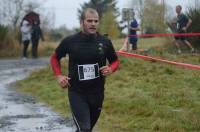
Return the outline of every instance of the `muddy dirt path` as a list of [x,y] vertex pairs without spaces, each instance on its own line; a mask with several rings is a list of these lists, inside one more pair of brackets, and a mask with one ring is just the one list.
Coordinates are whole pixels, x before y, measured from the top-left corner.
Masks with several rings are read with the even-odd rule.
[[49,60],[46,58],[41,58],[39,59],[30,59],[22,60],[18,59],[8,60],[0,60],[0,132],[73,132],[74,130],[72,119],[64,119],[50,109],[42,103],[37,103],[33,97],[28,96],[18,93],[10,88],[16,80],[22,79],[26,77],[30,72],[37,68],[40,68],[44,66],[49,64]]

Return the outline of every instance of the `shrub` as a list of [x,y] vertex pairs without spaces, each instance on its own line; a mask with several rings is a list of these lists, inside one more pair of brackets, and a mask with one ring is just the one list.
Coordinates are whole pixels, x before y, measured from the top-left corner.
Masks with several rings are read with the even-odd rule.
[[0,25],[0,48],[2,48],[7,34],[8,32],[8,28],[2,25]]
[[16,40],[16,34],[14,33],[17,33],[10,28],[2,25],[0,25],[0,57],[14,57],[19,56],[20,50],[20,46]]

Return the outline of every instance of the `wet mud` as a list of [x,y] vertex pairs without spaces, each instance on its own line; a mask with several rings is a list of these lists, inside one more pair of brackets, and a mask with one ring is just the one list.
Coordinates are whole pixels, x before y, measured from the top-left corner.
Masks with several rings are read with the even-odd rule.
[[0,60],[0,132],[71,132],[75,131],[73,122],[71,118],[62,118],[59,114],[54,112],[44,104],[37,102],[35,98],[33,97],[16,92],[13,88],[16,80],[19,80],[24,78],[32,71],[36,69],[41,68],[49,64],[49,59],[45,58],[39,59],[33,59],[19,60],[21,59]]

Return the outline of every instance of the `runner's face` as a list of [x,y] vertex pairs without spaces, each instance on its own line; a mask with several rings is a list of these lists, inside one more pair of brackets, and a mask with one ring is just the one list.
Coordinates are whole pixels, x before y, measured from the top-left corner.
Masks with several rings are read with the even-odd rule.
[[176,12],[178,15],[179,13],[180,15],[181,9],[178,5],[176,8]]
[[84,32],[88,34],[95,34],[97,32],[97,28],[99,23],[99,17],[97,13],[94,13],[86,12],[85,17],[85,19],[81,21],[81,24]]

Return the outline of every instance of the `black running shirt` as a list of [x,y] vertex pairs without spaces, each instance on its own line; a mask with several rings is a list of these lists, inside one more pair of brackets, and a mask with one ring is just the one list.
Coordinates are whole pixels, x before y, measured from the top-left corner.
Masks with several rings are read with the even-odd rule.
[[114,49],[112,43],[108,38],[97,33],[96,35],[87,35],[81,32],[78,33],[73,35],[65,38],[56,49],[57,60],[58,59],[59,60],[67,55],[69,56],[68,73],[69,78],[71,78],[70,82],[71,88],[70,86],[69,90],[85,93],[89,93],[102,92],[104,91],[105,78],[102,75],[99,70],[101,67],[106,65],[107,59],[110,64],[118,59]]
[[185,27],[187,24],[189,20],[189,19],[185,14],[181,14],[177,16],[178,20],[177,21],[177,28],[178,32],[181,32],[183,27]]

